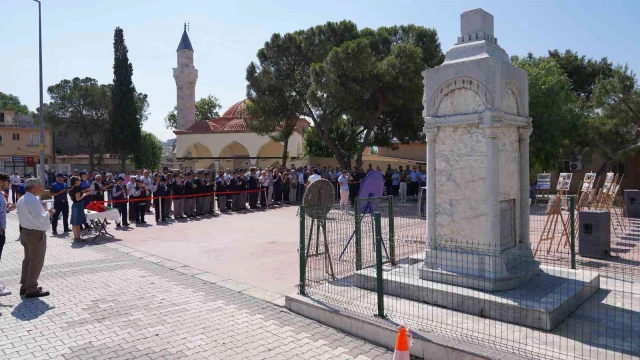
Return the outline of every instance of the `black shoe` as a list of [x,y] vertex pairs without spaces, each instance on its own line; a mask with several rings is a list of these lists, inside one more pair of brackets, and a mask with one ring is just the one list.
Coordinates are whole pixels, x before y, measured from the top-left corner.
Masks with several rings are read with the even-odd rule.
[[28,298],[45,297],[50,295],[50,292],[48,291],[44,291],[40,289],[36,291],[31,293],[27,293],[26,292],[25,297]]
[[131,224],[127,223],[123,223],[122,226],[128,226]]
[[136,221],[136,224],[140,224],[140,221]]
[[62,231],[64,232],[71,232],[72,230],[67,228]]
[[[26,294],[26,290],[25,288],[21,288],[19,292],[20,295],[22,296]],[[38,287],[38,290],[41,291],[42,289],[42,287]]]
[[52,234],[54,235],[58,235],[58,232],[56,230],[52,230]]
[[143,220],[140,222],[143,224],[147,224],[147,222]]

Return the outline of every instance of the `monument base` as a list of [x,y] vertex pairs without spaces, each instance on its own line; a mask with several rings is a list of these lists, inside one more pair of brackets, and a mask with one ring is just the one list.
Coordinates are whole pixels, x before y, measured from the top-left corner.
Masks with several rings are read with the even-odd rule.
[[517,288],[527,281],[538,275],[540,271],[540,264],[534,258],[530,245],[516,245],[500,251],[488,251],[451,246],[439,247],[432,248],[427,250],[424,264],[420,272],[421,279],[487,291],[501,291]]
[[[398,265],[383,272],[383,285],[385,294],[435,305],[487,318],[523,325],[548,331],[552,330],[596,292],[600,289],[600,278],[596,272],[582,271],[543,266],[537,276],[524,282],[519,288],[497,292],[491,292],[472,289],[464,287],[420,279],[422,263],[414,263],[410,265]],[[376,291],[376,273],[374,267],[355,272],[354,285],[360,288]]]

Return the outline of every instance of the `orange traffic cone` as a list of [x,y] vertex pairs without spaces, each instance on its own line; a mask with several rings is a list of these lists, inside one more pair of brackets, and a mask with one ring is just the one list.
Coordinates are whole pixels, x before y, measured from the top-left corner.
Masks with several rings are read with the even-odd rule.
[[410,360],[409,345],[407,330],[406,326],[398,326],[398,333],[395,348],[393,360]]

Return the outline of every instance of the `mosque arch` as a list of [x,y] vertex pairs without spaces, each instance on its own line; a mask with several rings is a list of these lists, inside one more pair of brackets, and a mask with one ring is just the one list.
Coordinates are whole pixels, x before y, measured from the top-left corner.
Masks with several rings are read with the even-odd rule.
[[188,168],[197,169],[206,168],[210,168],[213,163],[212,155],[210,149],[206,146],[199,142],[197,142],[188,146],[185,151],[183,155],[184,158],[209,158],[207,159],[185,159],[183,163],[183,167]]
[[[245,146],[240,143],[236,141],[232,141],[224,146],[220,151],[219,157],[224,159],[220,159],[220,169],[226,169],[247,168],[251,166],[251,162],[248,157],[250,156],[249,152]],[[227,159],[230,158],[234,158],[235,157],[243,157],[236,159]]]
[[[270,140],[262,145],[257,154],[258,159],[255,166],[262,167],[271,167],[275,165],[279,165],[281,161],[282,154],[284,150],[284,144]],[[272,158],[270,159],[259,159],[262,157]],[[278,159],[272,159],[276,157]]]

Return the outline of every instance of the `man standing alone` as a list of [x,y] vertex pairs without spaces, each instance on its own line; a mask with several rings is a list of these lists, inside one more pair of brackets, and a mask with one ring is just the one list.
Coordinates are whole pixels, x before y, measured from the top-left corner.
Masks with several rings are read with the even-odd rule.
[[52,185],[50,190],[52,195],[54,199],[54,208],[55,212],[53,216],[52,223],[52,230],[53,234],[57,234],[57,229],[58,221],[60,214],[62,214],[63,220],[63,231],[68,232],[70,231],[68,223],[69,214],[68,193],[68,186],[64,179],[64,175],[60,172],[56,177],[56,182]]
[[15,204],[17,200],[17,192],[19,187],[21,183],[21,179],[17,171],[14,171],[14,175],[10,176],[11,189],[12,195],[12,203]]
[[45,210],[38,197],[41,195],[43,189],[40,180],[36,178],[31,178],[25,181],[25,186],[26,194],[18,200],[17,207],[19,222],[22,228],[20,235],[20,241],[24,248],[25,257],[22,264],[22,270],[20,294],[28,298],[41,297],[50,295],[48,291],[43,291],[41,287],[38,287],[38,279],[43,268],[46,251],[46,231],[49,227],[51,215],[54,213],[54,209]]

